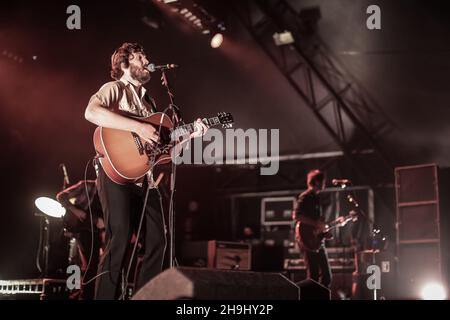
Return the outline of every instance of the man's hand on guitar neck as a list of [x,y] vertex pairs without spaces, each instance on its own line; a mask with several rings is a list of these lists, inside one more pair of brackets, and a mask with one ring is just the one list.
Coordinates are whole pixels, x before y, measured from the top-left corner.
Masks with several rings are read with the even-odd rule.
[[190,138],[194,138],[199,137],[205,135],[209,127],[203,123],[201,119],[199,118],[198,118],[195,123],[196,130],[190,136]]
[[179,155],[183,149],[183,148],[187,147],[186,143],[190,141],[191,139],[205,135],[207,131],[209,128],[208,126],[204,124],[200,118],[198,118],[194,124],[195,124],[196,130],[192,133],[188,135],[178,137],[176,141],[175,146],[171,148],[170,153],[173,157],[175,157]]
[[[159,142],[159,137],[158,132],[156,128],[150,124],[146,123],[139,123],[135,131],[140,137],[153,145]],[[204,124],[200,118],[198,118],[195,123],[196,130],[188,138],[194,138],[199,137],[205,135],[208,129],[208,126]]]

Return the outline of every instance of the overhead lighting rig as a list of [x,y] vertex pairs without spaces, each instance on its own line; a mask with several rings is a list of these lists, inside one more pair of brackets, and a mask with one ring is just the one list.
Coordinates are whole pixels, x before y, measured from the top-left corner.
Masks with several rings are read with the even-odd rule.
[[172,0],[152,0],[168,6],[171,12],[175,13],[184,20],[184,21],[202,34],[208,37],[212,48],[219,48],[223,41],[223,33],[226,29],[224,22],[219,19],[198,2],[193,0],[180,0],[176,1]]

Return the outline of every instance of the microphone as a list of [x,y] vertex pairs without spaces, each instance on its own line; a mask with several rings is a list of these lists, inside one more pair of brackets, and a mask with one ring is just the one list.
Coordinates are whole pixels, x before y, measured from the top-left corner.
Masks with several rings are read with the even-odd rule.
[[174,64],[156,65],[152,63],[146,67],[147,70],[151,72],[155,72],[159,70],[164,70],[173,69],[178,67],[178,65]]
[[337,185],[347,185],[351,183],[351,180],[347,179],[333,179],[332,182],[332,184],[336,186]]
[[61,165],[60,163],[61,169],[62,167],[64,177],[64,181],[66,185],[69,185],[70,183],[66,167],[64,163],[62,163]]

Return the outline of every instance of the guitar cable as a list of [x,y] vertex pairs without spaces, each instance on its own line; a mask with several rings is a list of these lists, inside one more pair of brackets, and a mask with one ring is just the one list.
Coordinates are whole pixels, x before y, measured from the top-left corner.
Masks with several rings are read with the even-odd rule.
[[[92,209],[91,205],[91,201],[87,184],[87,172],[89,164],[92,161],[94,164],[98,156],[96,156],[93,158],[88,160],[85,167],[84,177],[84,181],[86,196],[87,196],[89,212],[90,222],[91,243],[90,250],[90,254],[87,266],[83,276],[81,284],[84,286],[90,283],[97,278],[104,274],[109,273],[109,271],[105,271],[98,274],[97,274],[93,277],[87,281],[84,280],[89,269],[92,261],[94,246],[94,230]],[[109,245],[105,246],[105,251],[107,250],[106,249]],[[106,226],[106,221],[105,224]]]
[[145,214],[145,211],[147,203],[149,192],[151,188],[149,184],[146,189],[146,192],[141,213],[138,229],[136,233],[136,238],[128,266],[126,270],[126,274],[125,277],[122,269],[122,292],[119,298],[119,300],[124,300],[126,292],[128,285],[129,272],[130,272],[134,257],[139,241],[141,231]]

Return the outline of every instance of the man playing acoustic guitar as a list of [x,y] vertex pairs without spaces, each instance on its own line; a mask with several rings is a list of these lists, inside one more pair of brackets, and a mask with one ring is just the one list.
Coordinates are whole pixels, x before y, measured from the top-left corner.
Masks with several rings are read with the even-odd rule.
[[[150,188],[146,202],[147,187],[153,182],[146,176],[136,183],[120,184],[113,182],[105,172],[105,168],[99,168],[97,187],[104,214],[106,233],[106,248],[100,263],[96,289],[96,299],[112,299],[123,298],[125,289],[123,283],[127,281],[126,253],[132,236],[140,223],[140,217],[145,207],[145,217],[143,225],[144,239],[144,255],[139,275],[135,284],[135,290],[142,286],[162,271],[166,244],[166,228],[161,206],[161,200],[157,188]],[[125,43],[113,53],[111,60],[111,77],[116,80],[106,83],[91,98],[85,112],[85,119],[101,127],[128,131],[138,135],[142,140],[152,146],[156,145],[160,139],[157,129],[151,124],[139,121],[132,117],[147,117],[156,112],[155,103],[147,94],[143,85],[150,80],[150,74],[147,68],[149,63],[143,49],[139,44]],[[189,138],[204,135],[208,128],[199,118],[195,124],[197,130],[191,134]]]

